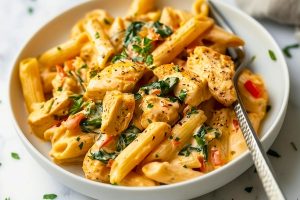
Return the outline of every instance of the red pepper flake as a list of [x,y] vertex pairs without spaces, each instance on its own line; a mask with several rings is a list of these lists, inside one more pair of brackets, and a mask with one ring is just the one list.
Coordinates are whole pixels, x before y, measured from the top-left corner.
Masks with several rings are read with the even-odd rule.
[[58,74],[61,78],[62,80],[65,76],[66,78],[66,73],[64,71],[62,66],[58,65],[56,65],[56,69]]
[[260,98],[262,94],[261,93],[260,88],[250,80],[247,80],[244,84],[244,86],[251,95],[256,98]]
[[107,164],[107,165],[105,166],[110,168],[113,164],[114,160],[112,159],[110,159]]
[[234,127],[237,131],[239,128],[239,124],[238,120],[234,119],[233,120],[232,122]]
[[201,165],[199,169],[201,172],[205,172],[206,170],[205,164],[203,156],[198,156],[197,158],[199,161]]

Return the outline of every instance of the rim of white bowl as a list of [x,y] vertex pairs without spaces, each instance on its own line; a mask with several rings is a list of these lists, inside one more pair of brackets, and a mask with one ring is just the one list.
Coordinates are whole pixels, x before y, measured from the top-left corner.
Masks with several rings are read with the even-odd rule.
[[[249,150],[245,151],[242,155],[223,166],[202,176],[185,181],[173,184],[167,185],[156,186],[146,187],[139,187],[117,186],[109,184],[98,182],[93,181],[72,173],[68,171],[57,165],[40,153],[31,143],[24,134],[18,124],[13,111],[12,104],[11,88],[12,86],[12,78],[17,68],[20,57],[24,49],[28,44],[36,35],[43,27],[55,20],[65,13],[77,8],[86,4],[91,4],[88,0],[87,2],[81,2],[72,6],[61,11],[56,15],[41,25],[36,30],[23,44],[14,58],[12,62],[13,64],[9,76],[8,97],[10,114],[13,121],[13,125],[22,141],[26,145],[27,149],[29,149],[44,162],[49,165],[55,170],[85,184],[97,187],[103,187],[109,189],[128,191],[157,191],[191,185],[200,180],[210,178],[210,177],[221,173],[234,165],[241,160],[245,159],[247,156],[251,156]],[[283,74],[286,86],[282,105],[281,105],[279,113],[270,127],[261,139],[261,141],[264,145],[266,139],[271,133],[279,122],[282,115],[284,115],[288,103],[290,88],[289,76],[288,67],[285,60],[280,48],[271,35],[262,25],[250,16],[238,9],[224,2],[212,0],[217,6],[221,5],[221,6],[233,11],[244,18],[245,18],[251,23],[255,24],[258,29],[262,32],[269,37],[270,41],[275,47],[275,51],[280,53],[276,54],[277,58],[281,63],[284,73]]]

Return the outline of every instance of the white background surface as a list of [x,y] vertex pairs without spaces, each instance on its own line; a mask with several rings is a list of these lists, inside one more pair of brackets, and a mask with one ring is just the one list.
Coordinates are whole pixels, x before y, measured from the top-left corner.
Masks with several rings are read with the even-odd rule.
[[[3,200],[8,197],[12,200],[38,200],[43,198],[43,194],[48,193],[54,193],[58,195],[58,200],[90,200],[90,198],[81,195],[57,182],[33,160],[22,145],[17,135],[14,130],[8,114],[7,89],[8,75],[11,68],[11,64],[18,51],[30,36],[44,23],[60,12],[82,1],[81,0],[0,0],[0,97],[1,101],[0,108],[0,161],[2,165],[0,167],[0,200]],[[300,198],[300,107],[300,49],[292,51],[293,59],[287,59],[289,67],[291,79],[291,92],[290,101],[285,122],[281,131],[272,148],[280,154],[281,158],[270,157],[272,163],[280,181],[280,183],[288,199],[295,200]],[[215,199],[234,200],[244,199],[242,200],[266,199],[263,189],[253,167],[252,167],[232,182],[213,192],[197,199],[202,200]],[[281,25],[265,20],[259,20],[269,30],[281,47],[297,42],[293,35],[294,28],[292,27]],[[21,158],[20,160],[15,160],[11,158],[11,152],[17,152]],[[244,192],[244,188],[250,186],[254,187],[251,193]],[[290,144],[292,140],[298,148],[298,151],[293,150]],[[233,0],[225,0],[230,4],[234,5]],[[33,8],[33,13],[29,14],[28,9]]]

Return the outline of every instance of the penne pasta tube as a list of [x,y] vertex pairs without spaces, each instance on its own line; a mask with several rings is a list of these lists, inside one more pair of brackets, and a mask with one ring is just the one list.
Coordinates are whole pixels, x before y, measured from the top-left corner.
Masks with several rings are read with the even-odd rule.
[[50,49],[41,55],[38,60],[42,67],[49,67],[47,68],[53,67],[58,64],[62,64],[66,61],[78,55],[79,55],[80,51],[84,44],[88,41],[87,36],[85,33],[81,34],[75,38],[71,39],[64,43]]
[[156,66],[160,66],[158,65],[169,63],[178,55],[184,50],[184,47],[188,46],[188,45],[207,30],[213,25],[213,20],[212,20],[208,18],[194,17],[189,20],[182,26],[178,29],[152,52],[155,67]]
[[157,185],[156,182],[151,179],[150,179],[143,175],[138,174],[134,172],[130,172],[120,183],[120,185],[125,186],[136,186],[140,187],[153,186]]
[[178,153],[190,139],[191,138],[193,134],[195,129],[201,126],[206,120],[206,116],[205,116],[203,111],[199,110],[194,110],[194,114],[188,115],[188,114],[178,123],[172,128],[172,135],[167,139],[166,139],[153,151],[149,155],[143,162],[143,164],[148,163],[154,161],[167,161],[171,160],[174,156],[178,154]]
[[110,183],[115,184],[119,184],[124,177],[136,166],[166,137],[170,133],[171,127],[167,123],[161,122],[154,122],[148,126],[142,133],[119,154],[115,160],[112,165],[110,176]]
[[55,72],[46,71],[41,73],[42,84],[43,86],[43,90],[45,94],[51,93],[53,89],[53,85],[52,82],[55,78],[57,73]]
[[96,19],[91,19],[89,20],[88,20],[84,27],[88,35],[89,39],[93,44],[97,54],[97,59],[99,69],[103,69],[108,60],[115,52],[114,48],[109,39],[100,22]]
[[33,111],[32,106],[34,103],[39,103],[45,101],[45,99],[41,80],[38,61],[34,58],[27,58],[29,59],[22,60],[20,64],[19,73],[21,83],[27,109],[30,113],[31,112]]
[[176,155],[172,161],[169,163],[179,165],[185,167],[194,169],[197,168],[199,169],[201,166],[202,165],[199,159],[199,157],[202,155],[198,152],[190,152],[192,153],[188,156],[182,156]]
[[130,6],[129,10],[128,11],[126,16],[129,17],[134,17],[139,15],[146,14],[148,12],[153,10],[155,6],[155,0],[132,0]]
[[223,45],[227,47],[233,47],[242,46],[244,45],[244,41],[239,37],[231,33],[227,32],[220,27],[216,25],[214,25],[213,28],[204,35],[203,34],[203,39],[213,42],[214,44]]
[[123,38],[125,33],[125,29],[124,20],[122,18],[118,17],[117,17],[112,24],[108,33],[109,35],[110,40],[112,44],[118,52],[119,51],[122,49],[123,45],[123,39],[120,38]]
[[203,175],[203,173],[187,168],[184,167],[180,165],[173,165],[167,162],[153,162],[146,164],[142,169],[142,170],[146,177],[147,177],[161,183],[167,184],[171,184],[184,181],[193,178]]
[[207,0],[196,0],[193,5],[193,12],[195,15],[208,16],[209,12],[209,7],[207,2],[205,1]]

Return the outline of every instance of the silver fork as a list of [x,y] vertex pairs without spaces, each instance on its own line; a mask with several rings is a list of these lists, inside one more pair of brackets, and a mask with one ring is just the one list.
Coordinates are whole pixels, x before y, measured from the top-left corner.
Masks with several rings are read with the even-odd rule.
[[[235,88],[237,95],[237,101],[233,104],[234,110],[237,116],[244,138],[252,156],[253,161],[266,193],[269,199],[274,200],[284,200],[285,198],[278,184],[278,182],[273,169],[269,160],[263,148],[261,143],[256,134],[249,119],[246,111],[241,100],[241,99],[237,84],[238,84],[238,79],[241,72],[246,66],[247,63],[244,54],[245,52],[242,46],[238,48],[228,48],[229,55],[235,60],[236,72],[233,79]],[[210,6],[211,15],[214,19],[218,25],[219,25],[227,31],[231,33],[235,33],[230,25],[230,24],[214,4],[213,2],[209,0],[208,2]]]

